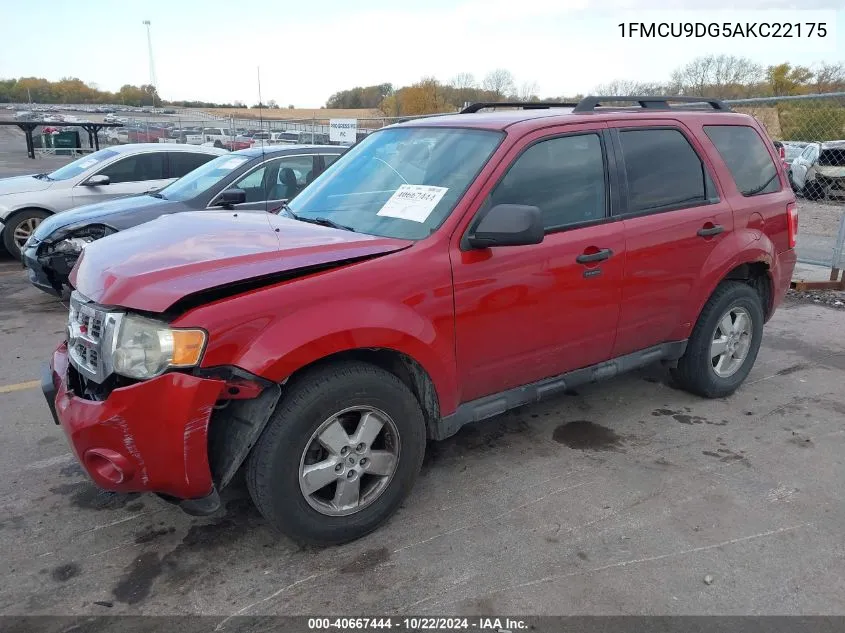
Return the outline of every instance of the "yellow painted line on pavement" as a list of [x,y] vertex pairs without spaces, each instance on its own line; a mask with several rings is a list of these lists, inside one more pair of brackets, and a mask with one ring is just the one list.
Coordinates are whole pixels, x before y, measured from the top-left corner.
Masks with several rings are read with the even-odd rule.
[[41,380],[34,380],[8,385],[0,386],[0,394],[31,389],[37,387],[41,385]]

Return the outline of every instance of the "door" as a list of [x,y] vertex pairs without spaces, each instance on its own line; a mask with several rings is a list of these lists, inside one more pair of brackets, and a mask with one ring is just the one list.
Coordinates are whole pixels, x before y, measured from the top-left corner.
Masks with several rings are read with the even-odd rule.
[[[256,167],[232,184],[228,189],[242,189],[246,194],[246,202],[235,206],[239,209],[252,210],[275,210],[285,201],[290,200],[302,190],[319,169],[322,162],[313,154],[286,156],[269,160]],[[209,207],[218,206],[218,202],[214,199]]]
[[542,243],[535,245],[462,250],[458,235],[451,252],[454,283],[456,351],[463,402],[609,359],[616,331],[625,256],[621,222],[612,222],[608,192],[609,177],[606,140],[601,130],[578,126],[565,128],[573,133],[549,138],[550,131],[537,132],[509,153],[495,178],[500,178],[480,207],[507,203],[539,206],[547,229]]
[[167,160],[166,153],[162,151],[130,155],[116,160],[94,174],[109,177],[109,185],[86,185],[84,181],[74,187],[73,192],[74,205],[78,206],[100,202],[115,198],[141,194],[163,187],[173,181],[167,177]]
[[699,158],[704,152],[688,131],[675,122],[655,122],[653,127],[624,128],[612,130],[623,184],[622,214],[626,244],[626,262],[619,327],[613,355],[619,356],[669,341],[682,325],[682,314],[688,297],[697,283],[705,263],[712,252],[733,230],[733,215],[729,203],[720,196],[710,175],[711,169]]

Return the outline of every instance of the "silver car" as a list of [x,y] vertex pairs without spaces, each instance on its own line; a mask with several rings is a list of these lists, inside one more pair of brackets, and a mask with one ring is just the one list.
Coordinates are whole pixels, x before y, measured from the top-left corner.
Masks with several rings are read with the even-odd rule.
[[40,174],[0,179],[0,236],[5,247],[14,258],[19,258],[23,245],[41,221],[50,215],[76,207],[120,197],[135,195],[163,187],[226,151],[213,147],[166,144],[130,144],[100,150],[70,163],[48,174]]

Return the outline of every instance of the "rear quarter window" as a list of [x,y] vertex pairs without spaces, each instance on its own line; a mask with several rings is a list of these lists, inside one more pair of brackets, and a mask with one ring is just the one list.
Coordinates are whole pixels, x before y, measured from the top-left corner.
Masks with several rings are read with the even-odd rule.
[[762,139],[756,130],[749,126],[704,126],[705,133],[713,143],[729,170],[739,191],[744,196],[759,195],[779,191],[781,187],[777,169]]

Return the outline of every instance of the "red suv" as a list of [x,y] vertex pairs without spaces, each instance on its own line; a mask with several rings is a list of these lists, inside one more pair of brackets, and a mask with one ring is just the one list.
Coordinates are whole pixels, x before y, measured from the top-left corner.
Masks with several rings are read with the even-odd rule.
[[56,351],[42,382],[49,403],[91,479],[109,491],[153,491],[196,514],[212,513],[220,506],[218,493],[242,467],[254,502],[272,526],[300,541],[329,545],[355,539],[383,524],[413,488],[428,440],[448,438],[465,424],[654,362],[667,363],[680,386],[703,397],[725,397],[739,387],[755,363],[764,326],[787,291],[795,262],[796,206],[771,141],[752,117],[730,112],[721,102],[657,97],[627,98],[634,106],[608,107],[623,98],[589,98],[577,104],[531,104],[483,113],[481,103],[457,114],[406,122],[372,133],[342,156],[280,212],[202,211],[170,215],[89,244],[75,268],[67,338]]

